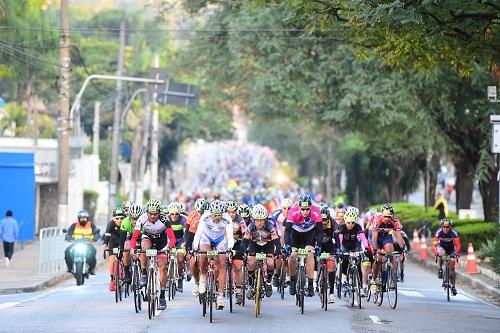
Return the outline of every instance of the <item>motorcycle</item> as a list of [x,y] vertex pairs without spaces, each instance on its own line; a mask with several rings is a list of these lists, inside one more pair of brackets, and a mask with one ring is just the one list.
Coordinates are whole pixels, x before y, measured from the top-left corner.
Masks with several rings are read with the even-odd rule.
[[86,239],[80,239],[75,241],[75,243],[70,253],[73,258],[73,268],[72,272],[76,280],[77,286],[83,285],[85,280],[89,278],[89,266],[86,260],[88,248],[89,246]]

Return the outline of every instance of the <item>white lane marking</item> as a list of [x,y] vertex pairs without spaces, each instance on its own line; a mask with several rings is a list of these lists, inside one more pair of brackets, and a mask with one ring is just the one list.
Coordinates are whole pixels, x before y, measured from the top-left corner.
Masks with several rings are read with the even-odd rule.
[[5,309],[16,305],[21,303],[21,301],[17,302],[9,302],[1,304],[0,305],[0,310],[3,309]]
[[417,291],[408,290],[404,290],[400,289],[398,290],[402,295],[412,297],[425,298],[425,296],[421,293]]
[[[487,302],[483,300],[473,296],[465,292],[466,291],[459,290],[459,295],[461,294],[465,295],[470,298],[476,301],[494,308],[496,309],[499,308],[497,305],[490,303]],[[455,295],[454,297],[456,297]]]
[[379,317],[374,315],[369,315],[369,318],[376,324],[382,324],[382,323]]
[[89,285],[78,286],[74,285],[72,286],[66,287],[58,290],[60,291],[64,291],[81,290],[89,287]]

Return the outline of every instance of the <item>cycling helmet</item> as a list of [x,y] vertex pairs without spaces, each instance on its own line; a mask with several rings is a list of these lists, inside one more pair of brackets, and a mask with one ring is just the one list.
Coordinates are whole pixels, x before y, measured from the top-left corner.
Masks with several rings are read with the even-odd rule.
[[113,217],[117,217],[118,216],[123,217],[127,214],[125,214],[125,210],[121,207],[117,207],[113,212]]
[[140,217],[141,214],[142,216],[142,209],[141,205],[137,204],[132,204],[129,210],[129,215],[130,217],[135,219]]
[[236,211],[238,207],[236,203],[237,202],[232,201],[228,201],[224,204],[226,204],[226,209],[228,212],[232,212]]
[[186,207],[184,203],[180,202],[178,202],[180,211],[179,213],[183,213],[186,212]]
[[354,214],[359,215],[359,209],[353,206],[349,206],[351,207],[348,207],[346,212],[351,212],[349,211],[356,213]]
[[176,202],[173,202],[168,205],[168,213],[171,214],[180,214],[181,212],[182,207],[181,207],[180,203]]
[[353,222],[357,221],[358,217],[358,214],[353,210],[349,210],[345,213],[344,218],[345,222]]
[[452,220],[448,218],[445,218],[441,220],[440,223],[441,226],[451,226],[449,227],[453,226],[453,222]]
[[210,205],[210,213],[213,214],[221,214],[224,212],[225,206],[223,202],[219,200],[214,200]]
[[385,216],[393,216],[394,214],[394,209],[392,205],[388,203],[386,204],[384,204],[381,210],[382,214]]
[[206,199],[202,198],[198,199],[197,199],[195,203],[195,210],[202,214],[208,209],[209,209],[209,203]]
[[320,210],[321,212],[324,208],[328,208],[329,205],[328,204],[324,202],[320,202],[318,205],[318,207]]
[[121,208],[125,210],[129,210],[132,205],[132,202],[127,200],[128,201],[124,201],[122,204]]
[[168,206],[163,204],[160,207],[160,213],[165,215],[168,214]]
[[249,217],[251,212],[250,208],[247,204],[243,204],[239,206],[237,210],[239,216],[243,218],[247,218]]
[[152,199],[148,201],[147,206],[147,211],[150,212],[159,212],[162,204],[160,200],[154,199]]
[[328,219],[326,218],[330,217],[330,211],[328,207],[326,207],[321,210],[322,219]]
[[299,198],[298,202],[300,207],[303,208],[301,207],[307,208],[312,206],[312,201],[309,195],[303,195]]
[[290,208],[293,204],[292,200],[290,198],[286,198],[281,201],[281,208],[287,207],[285,208]]
[[266,209],[263,205],[259,204],[257,204],[252,208],[252,212],[251,214],[253,219],[265,219],[268,217],[268,213]]
[[87,210],[81,210],[77,213],[77,217],[80,218],[89,218],[89,214]]

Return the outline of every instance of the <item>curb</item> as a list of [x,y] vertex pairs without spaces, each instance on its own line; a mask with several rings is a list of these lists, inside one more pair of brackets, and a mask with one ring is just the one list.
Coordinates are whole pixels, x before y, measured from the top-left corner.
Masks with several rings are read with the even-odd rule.
[[[494,297],[500,298],[500,289],[492,286],[474,277],[462,272],[456,271],[456,274],[458,278],[469,283],[472,287],[480,289],[482,291],[487,293]],[[428,269],[432,270],[436,270],[437,266],[432,262],[426,261],[414,256],[415,255],[410,255],[409,257],[413,262],[423,266]]]

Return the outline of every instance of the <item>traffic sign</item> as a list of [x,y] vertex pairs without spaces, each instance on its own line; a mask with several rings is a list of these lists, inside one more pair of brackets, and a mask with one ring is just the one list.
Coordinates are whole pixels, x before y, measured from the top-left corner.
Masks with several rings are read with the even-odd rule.
[[165,86],[165,90],[158,93],[157,97],[156,102],[162,105],[169,104],[180,106],[192,107],[196,107],[198,104],[198,98],[199,88],[196,86],[188,84],[178,83],[172,80],[168,80]]

